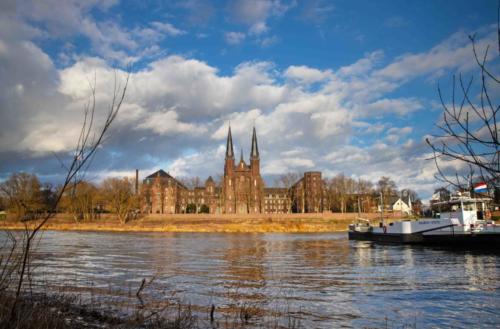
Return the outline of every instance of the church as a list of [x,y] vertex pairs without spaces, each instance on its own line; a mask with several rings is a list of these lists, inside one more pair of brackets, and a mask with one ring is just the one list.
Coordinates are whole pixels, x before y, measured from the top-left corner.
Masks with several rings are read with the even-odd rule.
[[235,156],[231,128],[229,126],[226,144],[226,149],[224,163],[224,175],[218,185],[210,175],[204,185],[189,189],[181,182],[163,170],[159,170],[145,178],[141,189],[141,195],[145,205],[143,211],[149,213],[196,213],[229,214],[289,213],[296,212],[323,212],[323,194],[324,187],[321,177],[321,172],[306,172],[302,178],[292,186],[287,188],[273,187],[266,187],[260,173],[260,158],[256,130],[253,126],[249,163],[245,162],[242,149],[238,164],[235,160]]
[[264,185],[260,173],[260,162],[256,132],[255,127],[253,129],[250,157],[249,165],[246,164],[243,157],[243,149],[241,152],[240,160],[236,166],[234,153],[231,129],[229,126],[227,140],[224,169],[224,174],[222,184],[222,193],[224,200],[223,207],[224,213],[237,213],[241,214],[248,213],[259,213],[263,212],[263,199]]

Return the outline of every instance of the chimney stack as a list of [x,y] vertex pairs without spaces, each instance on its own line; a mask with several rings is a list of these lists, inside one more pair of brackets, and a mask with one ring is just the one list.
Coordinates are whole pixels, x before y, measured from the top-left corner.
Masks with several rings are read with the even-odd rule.
[[139,169],[136,169],[135,178],[135,194],[138,195],[139,191]]

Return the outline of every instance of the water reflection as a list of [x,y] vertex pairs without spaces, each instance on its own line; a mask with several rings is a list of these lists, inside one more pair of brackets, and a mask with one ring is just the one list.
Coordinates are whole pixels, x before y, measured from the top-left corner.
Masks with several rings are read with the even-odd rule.
[[140,234],[112,233],[46,232],[37,250],[37,278],[54,289],[62,289],[82,292],[104,300],[136,303],[135,292],[143,278],[154,279],[144,293],[145,300],[150,303],[179,299],[192,304],[201,312],[214,303],[224,313],[239,305],[250,305],[266,315],[277,310],[292,310],[305,327],[325,328],[338,327],[385,327],[386,316],[390,327],[399,327],[416,322],[418,327],[471,327],[495,327],[500,323],[499,308],[500,303],[498,255],[417,247],[383,245],[347,240],[344,234],[172,234],[148,233]]

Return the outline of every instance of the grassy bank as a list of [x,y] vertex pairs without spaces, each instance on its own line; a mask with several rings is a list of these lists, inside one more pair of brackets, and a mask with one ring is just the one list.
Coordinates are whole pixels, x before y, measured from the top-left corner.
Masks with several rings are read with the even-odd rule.
[[[120,223],[115,216],[109,214],[100,216],[101,218],[89,221],[76,222],[69,214],[58,214],[45,225],[44,229],[48,230],[99,231],[136,232],[171,232],[236,233],[266,233],[270,232],[299,233],[339,232],[346,231],[348,226],[358,215],[353,213],[344,214],[336,213],[327,213],[323,214],[273,214],[251,215],[216,215],[200,214],[146,215],[141,218],[124,223]],[[23,229],[26,224],[12,219],[0,220],[0,229]],[[362,214],[362,218],[377,220],[379,214]]]
[[[14,300],[13,295],[3,291],[0,295],[0,329],[14,328],[21,329],[57,329],[112,328],[131,329],[135,328],[150,329],[185,329],[208,328],[212,325],[206,325],[193,314],[189,305],[176,304],[159,310],[138,309],[130,315],[124,316],[117,316],[105,306],[92,304],[84,302],[77,295],[33,294],[24,295],[19,298],[13,313],[11,311]],[[244,328],[236,322],[227,328]]]

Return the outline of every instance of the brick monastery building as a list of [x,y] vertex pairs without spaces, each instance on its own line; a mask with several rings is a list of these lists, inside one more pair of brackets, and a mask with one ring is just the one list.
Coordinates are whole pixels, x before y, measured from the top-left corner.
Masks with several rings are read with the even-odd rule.
[[242,151],[239,163],[235,163],[232,135],[229,127],[227,139],[224,167],[224,175],[219,187],[210,175],[203,186],[190,189],[162,169],[146,177],[143,181],[143,194],[145,198],[146,212],[155,213],[192,213],[196,212],[236,214],[305,212],[323,212],[323,203],[324,186],[322,181],[321,172],[306,172],[301,179],[289,188],[266,187],[260,173],[260,159],[255,126],[253,130],[249,165],[244,160]]

